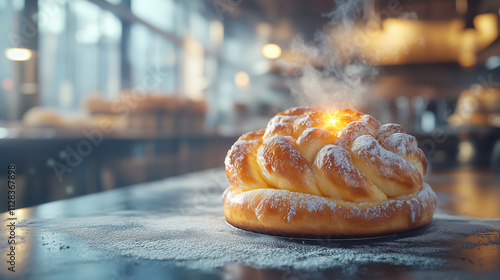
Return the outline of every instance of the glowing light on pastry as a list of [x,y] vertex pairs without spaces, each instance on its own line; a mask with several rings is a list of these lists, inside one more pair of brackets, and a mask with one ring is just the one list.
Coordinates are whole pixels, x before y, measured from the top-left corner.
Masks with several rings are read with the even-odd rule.
[[262,48],[262,52],[265,57],[271,59],[275,59],[280,57],[282,52],[280,47],[278,45],[274,44],[267,44]]
[[7,58],[7,59],[15,61],[25,61],[29,60],[32,56],[32,54],[31,50],[24,48],[8,48],[10,49],[6,49],[5,54]]
[[241,136],[230,149],[225,160],[226,174],[231,185],[223,194],[225,219],[234,226],[263,233],[292,236],[360,236],[384,234],[421,227],[431,222],[436,204],[436,195],[423,179],[427,169],[427,161],[415,138],[405,133],[404,129],[396,124],[382,125],[372,116],[350,109],[329,110],[306,108],[293,108],[278,114],[269,121],[266,129],[254,131]]
[[341,130],[354,120],[350,113],[355,112],[350,109],[343,109],[339,110],[327,110],[322,114],[320,119],[323,124],[323,128],[330,132],[334,131],[337,132]]

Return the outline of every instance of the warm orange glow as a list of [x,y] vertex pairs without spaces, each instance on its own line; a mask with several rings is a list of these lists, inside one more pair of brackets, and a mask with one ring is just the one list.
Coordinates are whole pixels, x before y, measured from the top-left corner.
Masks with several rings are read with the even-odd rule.
[[492,43],[498,36],[498,22],[496,14],[479,14],[474,19],[474,29],[464,30],[465,23],[463,19],[457,19],[442,21],[424,21],[407,19],[391,18],[383,20],[382,28],[372,28],[359,24],[349,32],[333,29],[332,33],[337,39],[333,42],[340,42],[340,49],[343,53],[343,59],[348,60],[352,52],[352,46],[358,46],[366,59],[372,63],[382,65],[392,65],[414,63],[437,62],[459,62],[464,66],[473,66],[476,62],[476,53]]
[[[453,209],[458,211],[459,214],[467,217],[476,218],[497,218],[500,210],[500,204],[498,204],[498,197],[499,193],[496,188],[485,188],[477,186],[475,181],[477,174],[473,174],[469,172],[464,172],[460,174],[457,174],[453,188],[450,188],[454,197],[456,198],[456,202],[453,203]],[[489,186],[490,182],[486,181],[488,185]]]
[[341,130],[345,127],[351,122],[356,121],[363,115],[355,110],[349,109],[341,109],[334,111],[327,111],[322,115],[321,120],[322,127],[328,131],[333,132],[337,132]]
[[496,39],[498,35],[498,29],[497,16],[491,13],[489,14],[481,14],[474,17],[474,25],[476,32],[476,46],[478,50],[483,49]]
[[462,40],[461,49],[458,60],[460,64],[464,67],[469,67],[474,66],[477,60],[476,54],[477,32],[472,29],[468,29],[463,32]]

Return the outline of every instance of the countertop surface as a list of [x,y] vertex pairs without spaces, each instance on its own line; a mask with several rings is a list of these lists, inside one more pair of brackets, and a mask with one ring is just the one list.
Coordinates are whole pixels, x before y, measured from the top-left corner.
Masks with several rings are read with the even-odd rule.
[[228,184],[222,169],[214,169],[201,172],[70,199],[48,203],[34,207],[14,210],[14,216],[3,212],[3,224],[15,223],[15,272],[9,271],[8,255],[12,251],[7,241],[12,232],[8,226],[3,226],[3,239],[0,243],[3,263],[0,278],[13,279],[300,279],[334,279],[355,278],[390,279],[500,279],[500,183],[493,173],[486,171],[456,170],[452,172],[428,174],[425,179],[438,195],[438,208],[432,223],[423,228],[399,234],[370,239],[344,240],[323,238],[316,240],[286,239],[246,232],[229,226],[224,221],[221,194]]

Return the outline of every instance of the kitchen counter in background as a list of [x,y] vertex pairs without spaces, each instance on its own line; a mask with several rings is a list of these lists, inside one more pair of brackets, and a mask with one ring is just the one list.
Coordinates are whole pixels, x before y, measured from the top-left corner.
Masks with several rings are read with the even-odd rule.
[[[5,261],[0,274],[2,278],[15,277],[21,279],[279,279],[354,278],[387,279],[498,279],[500,275],[500,183],[493,173],[486,171],[459,170],[427,175],[426,180],[438,194],[438,207],[433,223],[421,229],[375,239],[351,240],[322,239],[314,240],[286,239],[245,232],[226,225],[223,216],[221,194],[228,184],[222,169],[211,169],[205,171],[45,204],[14,211],[17,219],[16,273],[8,272]],[[4,260],[8,252],[7,241],[0,243]],[[4,224],[9,216],[3,213]],[[4,226],[4,237],[9,233]]]
[[[17,203],[19,207],[27,207],[51,201],[74,197],[160,179],[186,173],[222,166],[228,149],[239,136],[207,134],[185,135],[173,135],[142,131],[118,131],[107,133],[94,129],[42,128],[0,128],[0,166],[6,166],[0,169],[0,192],[7,192],[7,165],[15,163],[19,189],[17,195]],[[7,204],[0,204],[0,211],[7,211]]]

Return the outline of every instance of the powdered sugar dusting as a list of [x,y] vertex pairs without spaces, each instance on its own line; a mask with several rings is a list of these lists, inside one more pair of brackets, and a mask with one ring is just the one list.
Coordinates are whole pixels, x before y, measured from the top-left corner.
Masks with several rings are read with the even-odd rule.
[[352,163],[352,159],[350,153],[346,150],[341,147],[334,145],[330,144],[322,148],[318,153],[316,158],[315,165],[321,168],[325,167],[329,170],[335,170],[335,172],[341,176],[348,186],[356,186],[363,187],[360,181],[359,183],[360,178],[364,177],[359,170]]
[[249,152],[248,150],[251,149],[255,149],[256,147],[257,142],[253,140],[240,140],[235,143],[231,148],[229,152],[229,156],[225,158],[225,163],[226,169],[230,172],[236,172],[237,170],[245,159],[245,154]]
[[[421,217],[423,210],[428,207],[427,201],[433,200],[435,194],[429,186],[425,184],[423,190],[411,198],[389,199],[381,203],[365,202],[358,203],[352,202],[343,202],[340,204],[321,196],[314,195],[303,193],[291,192],[286,190],[264,189],[258,189],[252,190],[252,196],[263,197],[261,204],[262,207],[256,210],[257,216],[264,210],[264,205],[268,205],[273,209],[281,209],[284,204],[287,205],[287,212],[286,216],[288,222],[293,222],[296,213],[300,210],[306,210],[313,214],[319,211],[322,211],[324,206],[328,207],[332,210],[338,212],[343,209],[342,213],[345,213],[344,218],[348,219],[363,212],[363,219],[368,221],[382,217],[388,217],[395,212],[402,212],[405,204],[409,205],[411,210],[409,214],[414,224],[416,217]],[[229,198],[227,203],[239,203],[237,200],[238,195]]]
[[297,118],[296,116],[278,115],[277,115],[270,120],[267,126],[264,136],[264,138],[266,138],[276,134],[286,135],[290,135],[292,133],[292,129],[291,125]]
[[[302,174],[305,172],[311,173],[307,165],[303,164],[305,161],[304,157],[297,151],[293,145],[294,141],[293,137],[285,136],[273,136],[273,137],[266,139],[261,147],[258,151],[258,155],[264,162],[266,157],[265,152],[267,147],[279,154],[286,154],[289,158],[289,163],[293,168],[297,170]],[[276,171],[276,167],[279,166],[282,159],[272,157],[269,163],[273,171]]]
[[351,148],[352,152],[357,153],[361,156],[371,161],[371,164],[375,164],[377,159],[387,164],[377,166],[380,173],[385,175],[389,177],[391,173],[395,172],[395,168],[398,168],[400,170],[406,170],[405,174],[412,169],[416,172],[418,172],[415,166],[400,158],[398,156],[382,147],[373,136],[367,135],[363,135],[355,140]]
[[380,141],[384,141],[386,138],[395,133],[405,133],[405,131],[403,127],[398,124],[388,123],[390,124],[385,124],[383,125],[377,130],[376,135],[379,140]]
[[398,152],[398,154],[404,157],[414,152],[418,148],[416,139],[412,136],[404,133],[394,133],[388,137],[383,141],[382,146],[387,148]]
[[307,114],[307,115],[299,117],[295,120],[294,125],[294,132],[295,132],[304,128],[305,126],[307,130],[308,129],[312,128],[316,123],[315,120],[313,120],[310,114]]
[[[294,138],[287,136],[276,135],[265,140],[257,152],[258,162],[261,168],[263,176],[276,187],[282,189],[289,189],[294,190],[298,189],[314,193],[318,192],[314,181],[314,177],[308,162],[295,147]],[[290,173],[292,169],[294,173]]]
[[289,217],[289,222],[293,221],[294,216],[299,208],[305,209],[309,212],[314,213],[321,211],[325,205],[332,209],[332,210],[337,208],[337,205],[333,202],[323,197],[304,193],[291,192],[286,190],[276,190],[262,189],[253,190],[254,194],[261,195],[266,194],[265,198],[263,201],[264,204],[269,204],[272,209],[278,209],[282,204],[280,203],[285,202],[289,205],[288,209],[287,217]]
[[379,121],[372,116],[367,114],[364,114],[360,119],[360,120],[368,123],[375,129],[381,128],[380,127],[381,125]]
[[354,140],[363,135],[372,135],[373,131],[372,133],[373,128],[367,123],[363,121],[355,121],[350,123],[345,127],[345,128],[340,131],[339,131],[338,135],[339,139],[334,143],[336,144],[343,147],[348,147]]

